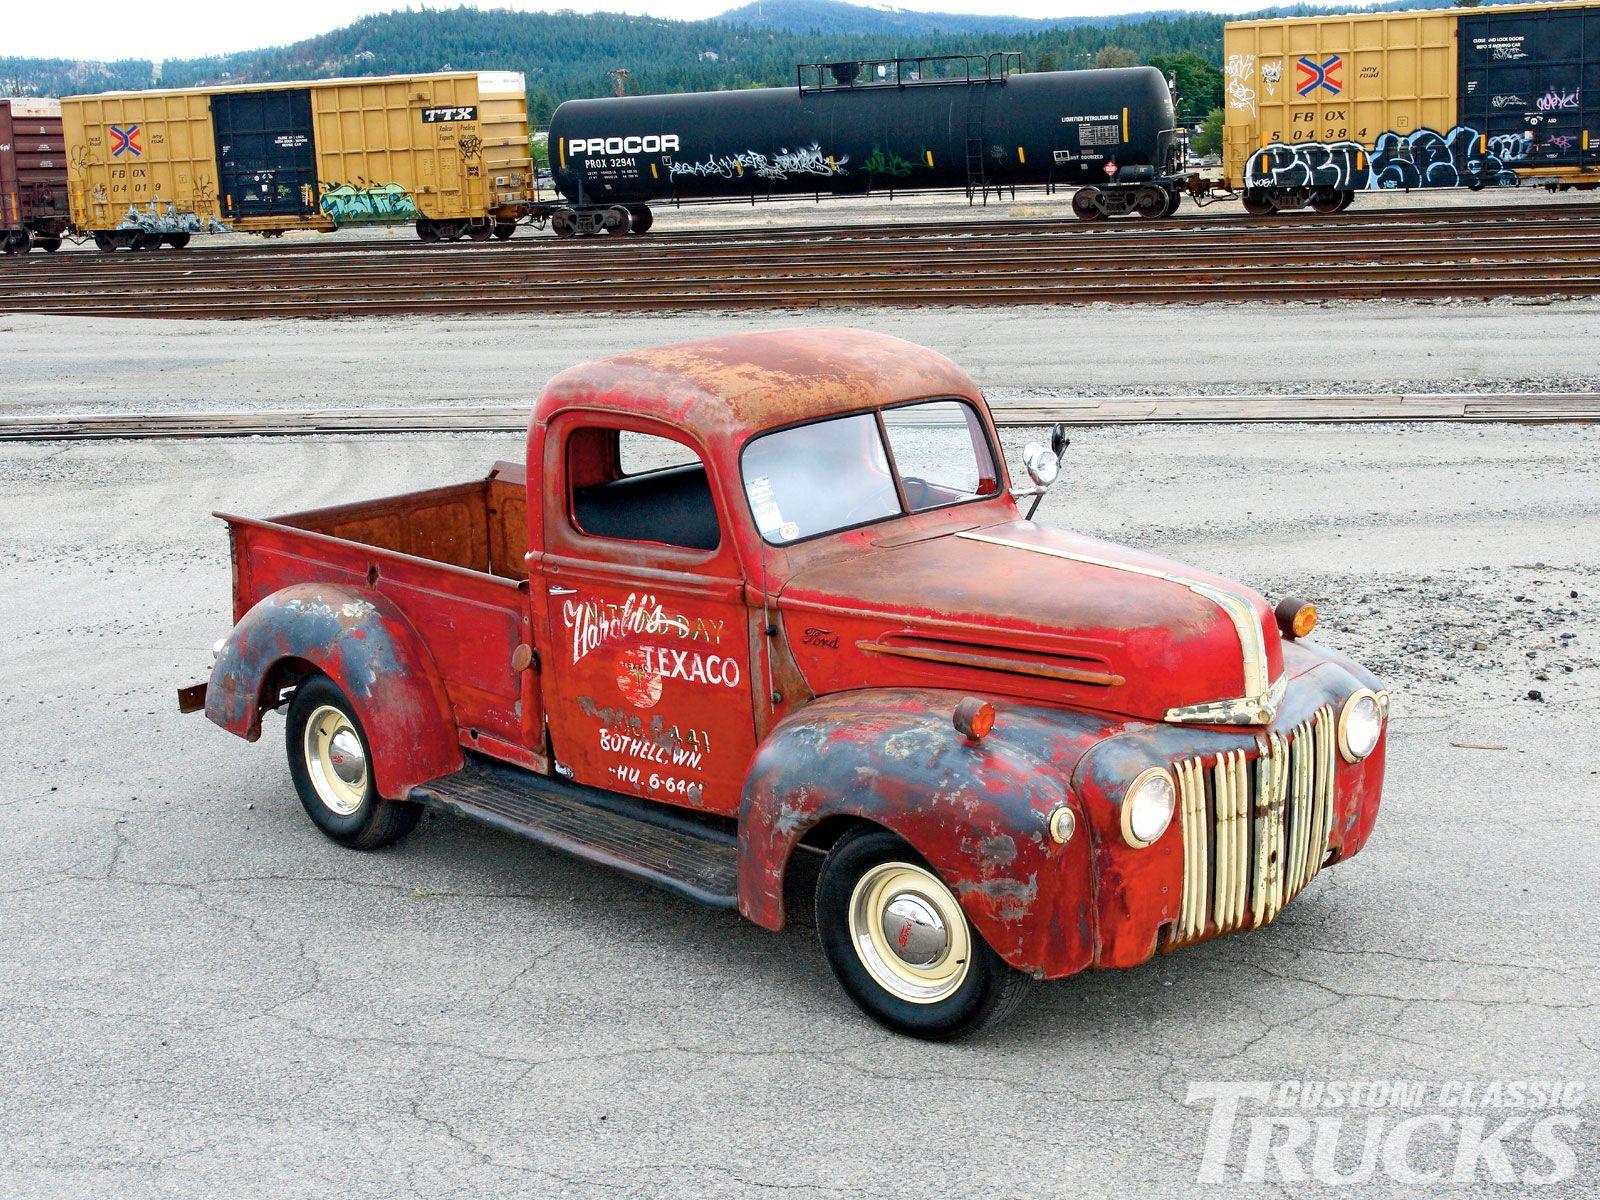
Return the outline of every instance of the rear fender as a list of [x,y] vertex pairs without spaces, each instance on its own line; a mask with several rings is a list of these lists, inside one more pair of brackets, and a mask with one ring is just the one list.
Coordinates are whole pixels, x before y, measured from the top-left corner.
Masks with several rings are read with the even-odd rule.
[[[756,923],[775,930],[784,925],[783,879],[790,856],[808,832],[827,818],[852,817],[897,833],[934,867],[958,898],[973,925],[1003,960],[1038,977],[1060,977],[1087,966],[1093,952],[1089,822],[1066,785],[1076,756],[1103,733],[1104,719],[994,700],[999,715],[992,733],[977,743],[967,741],[950,723],[959,693],[914,689],[883,689],[839,694],[814,702],[779,723],[755,757],[741,804],[739,910]],[[1050,814],[1062,803],[1074,806],[1079,832],[1063,847],[1047,832]]]
[[264,692],[280,664],[301,660],[330,677],[352,701],[370,743],[376,789],[383,798],[400,799],[411,786],[460,769],[462,758],[448,697],[426,646],[397,606],[374,590],[334,584],[307,582],[276,591],[253,606],[235,626],[215,664],[206,692],[206,717],[223,728],[253,742],[260,736],[262,710],[276,700]]

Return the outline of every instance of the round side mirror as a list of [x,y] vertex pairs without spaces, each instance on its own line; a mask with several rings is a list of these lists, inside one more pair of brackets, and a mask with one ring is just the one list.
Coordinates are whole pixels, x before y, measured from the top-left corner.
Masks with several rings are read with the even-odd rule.
[[1044,488],[1050,486],[1055,480],[1059,472],[1059,460],[1049,447],[1037,442],[1030,442],[1025,446],[1023,455],[1024,465],[1028,476],[1037,487]]

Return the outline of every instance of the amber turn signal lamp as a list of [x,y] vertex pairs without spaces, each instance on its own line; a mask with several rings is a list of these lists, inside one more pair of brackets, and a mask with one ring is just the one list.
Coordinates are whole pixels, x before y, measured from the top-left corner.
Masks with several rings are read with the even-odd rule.
[[987,735],[993,727],[996,716],[994,705],[970,696],[961,700],[957,706],[953,715],[953,724],[957,731],[970,741],[978,741]]
[[1295,639],[1307,636],[1313,631],[1317,623],[1318,615],[1316,607],[1301,597],[1295,596],[1287,596],[1278,603],[1275,609],[1275,616],[1280,630],[1285,637]]

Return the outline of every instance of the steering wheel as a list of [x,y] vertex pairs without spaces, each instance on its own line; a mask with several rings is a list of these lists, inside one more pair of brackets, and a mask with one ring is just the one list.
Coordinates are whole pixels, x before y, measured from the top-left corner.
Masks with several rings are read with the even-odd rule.
[[[845,512],[843,524],[852,525],[874,517],[884,515],[883,510],[882,498],[887,494],[894,498],[892,511],[898,510],[898,497],[894,495],[893,480],[888,480],[877,489],[863,497]],[[866,514],[870,510],[872,517]]]

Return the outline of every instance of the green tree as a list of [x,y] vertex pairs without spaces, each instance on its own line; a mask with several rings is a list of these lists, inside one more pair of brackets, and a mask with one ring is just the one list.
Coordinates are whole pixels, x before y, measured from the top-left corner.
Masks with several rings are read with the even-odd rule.
[[1110,68],[1123,68],[1139,65],[1139,56],[1132,50],[1118,45],[1106,45],[1099,50],[1095,58],[1095,67],[1103,69]]
[[1059,69],[1056,57],[1051,51],[1046,50],[1036,56],[1034,71],[1039,72],[1046,72],[1055,71]]
[[1215,107],[1207,113],[1200,131],[1192,140],[1192,150],[1199,155],[1220,154],[1222,150],[1222,139],[1225,120],[1225,111],[1220,107]]
[[1186,50],[1172,55],[1152,54],[1146,61],[1174,81],[1178,97],[1178,111],[1180,119],[1189,122],[1197,120],[1212,109],[1221,106],[1223,99],[1223,74],[1218,67],[1191,51]]

